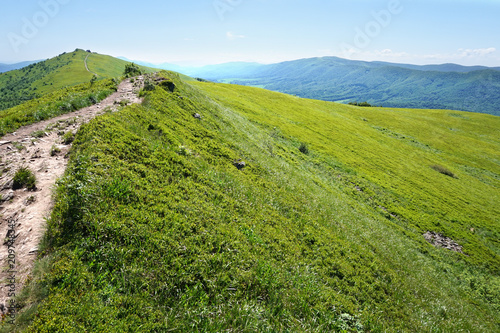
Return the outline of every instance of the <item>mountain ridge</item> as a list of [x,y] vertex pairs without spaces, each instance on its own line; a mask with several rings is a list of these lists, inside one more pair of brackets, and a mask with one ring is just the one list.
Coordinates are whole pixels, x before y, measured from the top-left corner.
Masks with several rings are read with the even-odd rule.
[[393,107],[452,109],[500,115],[500,69],[477,66],[470,67],[451,64],[421,66],[378,62],[355,61],[334,57],[321,57],[304,59],[247,68],[243,65],[238,69],[229,68],[225,65],[219,65],[190,70],[189,74],[213,81],[256,86],[308,98],[342,102],[366,101],[372,104]]

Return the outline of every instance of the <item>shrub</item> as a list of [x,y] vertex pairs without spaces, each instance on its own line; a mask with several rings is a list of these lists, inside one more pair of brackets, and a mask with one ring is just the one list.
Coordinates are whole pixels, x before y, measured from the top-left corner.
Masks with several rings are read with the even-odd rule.
[[35,190],[36,188],[36,178],[32,171],[28,168],[26,167],[22,167],[18,169],[18,170],[15,174],[13,180],[13,189],[17,189],[26,188],[29,190]]
[[135,64],[134,63],[130,63],[125,66],[124,74],[127,78],[139,75],[143,74],[139,67]]
[[360,102],[354,101],[356,102],[349,102],[348,105],[358,106],[363,107],[373,107],[373,105],[372,105],[365,101],[366,102]]
[[98,102],[98,98],[94,95],[90,95],[88,98],[89,102],[92,104],[96,104]]
[[300,148],[299,146],[299,151],[303,153],[304,154],[308,155],[309,153],[309,149],[306,143],[301,143]]
[[63,136],[62,140],[63,144],[67,145],[73,142],[74,138],[74,133],[71,131],[67,131]]
[[155,87],[153,80],[152,82],[149,78],[145,80],[144,86],[144,90],[147,91],[153,91]]
[[458,179],[458,178],[453,172],[442,166],[438,165],[432,165],[431,168],[440,173],[453,178]]

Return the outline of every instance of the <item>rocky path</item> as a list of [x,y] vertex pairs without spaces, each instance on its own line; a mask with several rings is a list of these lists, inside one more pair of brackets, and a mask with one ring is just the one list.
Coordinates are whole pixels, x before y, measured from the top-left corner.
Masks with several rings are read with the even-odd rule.
[[[132,81],[128,79],[120,84],[117,92],[95,105],[45,121],[20,128],[15,133],[9,134],[0,139],[0,238],[0,279],[0,313],[5,312],[13,293],[18,294],[32,269],[34,261],[37,256],[39,242],[43,236],[46,224],[45,219],[49,217],[53,205],[52,196],[56,180],[63,175],[68,161],[67,154],[72,144],[63,144],[63,138],[72,136],[68,132],[76,133],[82,124],[105,112],[116,111],[120,105],[143,102],[137,95],[145,80],[141,75]],[[13,190],[13,178],[16,171],[23,166],[28,168],[36,175],[36,190],[30,191],[23,189]]]

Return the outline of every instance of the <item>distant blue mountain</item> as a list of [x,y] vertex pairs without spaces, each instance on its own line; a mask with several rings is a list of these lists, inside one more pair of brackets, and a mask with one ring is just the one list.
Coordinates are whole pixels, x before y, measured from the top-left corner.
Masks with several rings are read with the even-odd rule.
[[0,73],[8,72],[9,71],[18,69],[31,65],[31,64],[39,62],[41,60],[36,60],[38,61],[28,61],[11,64],[4,64],[0,63]]
[[463,66],[454,64],[430,65],[425,66],[379,62],[354,61],[335,57],[323,57],[290,61],[268,65],[249,63],[234,63],[202,67],[185,74],[215,81],[264,87],[268,89],[309,98],[342,102],[366,101],[371,104],[392,107],[440,109],[451,109],[487,113],[500,116],[500,67],[492,68],[480,66]]

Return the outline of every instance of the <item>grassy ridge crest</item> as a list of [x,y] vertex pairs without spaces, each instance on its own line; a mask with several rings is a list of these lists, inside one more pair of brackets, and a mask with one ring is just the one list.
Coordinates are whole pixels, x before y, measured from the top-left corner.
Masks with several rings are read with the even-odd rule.
[[[87,52],[77,48],[74,52],[63,53],[56,57],[30,65],[21,69],[0,74],[0,110],[7,109],[33,99],[43,97],[47,94],[60,89],[90,82],[95,72],[99,79],[109,79],[122,76],[124,67],[128,62],[108,56]],[[141,69],[145,72],[151,72],[155,70],[141,66]],[[85,66],[85,59],[87,59],[88,71]]]

